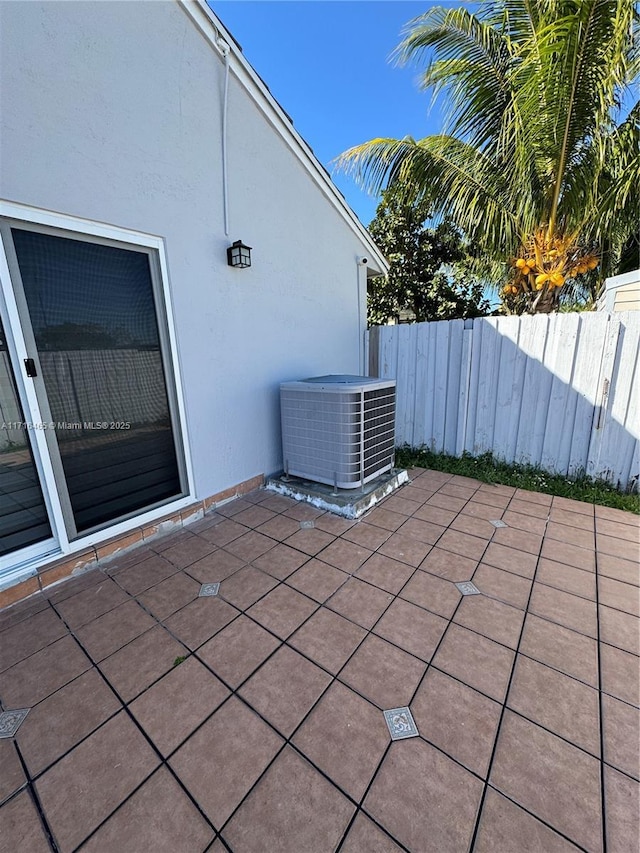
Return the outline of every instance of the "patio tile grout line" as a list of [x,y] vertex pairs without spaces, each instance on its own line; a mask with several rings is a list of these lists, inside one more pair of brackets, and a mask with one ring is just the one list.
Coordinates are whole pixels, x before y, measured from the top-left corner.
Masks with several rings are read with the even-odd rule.
[[19,745],[16,740],[15,747],[27,783],[18,790],[23,791],[27,791],[38,816],[43,831],[53,853],[59,853],[59,849],[52,829],[49,825],[46,814],[36,790],[35,785],[31,777],[25,760]]
[[595,555],[596,577],[596,609],[597,643],[598,687],[599,734],[600,752],[600,797],[602,821],[601,825],[603,853],[607,853],[608,846],[607,835],[606,799],[605,786],[605,751],[604,718],[601,649],[601,636],[599,594],[598,557],[597,551]]
[[[498,745],[500,740],[505,716],[508,709],[507,705],[512,685],[526,623],[538,568],[544,539],[543,535],[534,571],[524,619],[522,623],[509,677],[494,741],[486,773],[486,778],[476,816],[474,829],[468,851],[473,851],[476,845],[483,814],[484,805]],[[533,814],[530,810],[517,802],[518,807],[523,808],[529,814]],[[559,831],[553,827],[554,833]],[[561,831],[559,834],[566,837]],[[533,815],[538,819],[538,815]]]

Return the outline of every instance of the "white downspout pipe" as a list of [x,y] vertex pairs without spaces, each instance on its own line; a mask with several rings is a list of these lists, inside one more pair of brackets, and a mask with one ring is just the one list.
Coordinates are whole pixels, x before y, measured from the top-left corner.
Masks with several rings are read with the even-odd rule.
[[358,330],[359,376],[365,376],[364,353],[365,346],[366,324],[362,329],[362,283],[364,278],[365,288],[365,300],[366,298],[366,267],[369,261],[367,257],[361,256],[357,258],[357,306]]
[[224,58],[224,86],[222,110],[222,177],[224,228],[225,236],[229,237],[229,214],[228,191],[227,139],[228,88],[229,86],[230,62],[230,46],[222,39],[218,37],[217,45]]

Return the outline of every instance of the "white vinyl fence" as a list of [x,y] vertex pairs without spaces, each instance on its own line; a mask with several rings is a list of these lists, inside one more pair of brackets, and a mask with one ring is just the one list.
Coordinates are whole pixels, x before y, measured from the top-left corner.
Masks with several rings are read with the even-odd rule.
[[595,312],[514,317],[497,317],[375,327],[368,332],[369,375],[397,379],[396,442],[459,456],[465,451],[475,456],[488,452],[505,461],[535,464],[550,472],[574,476],[584,470],[590,477],[605,479],[625,489],[637,489],[640,464],[640,373],[639,368],[640,312],[615,313]]

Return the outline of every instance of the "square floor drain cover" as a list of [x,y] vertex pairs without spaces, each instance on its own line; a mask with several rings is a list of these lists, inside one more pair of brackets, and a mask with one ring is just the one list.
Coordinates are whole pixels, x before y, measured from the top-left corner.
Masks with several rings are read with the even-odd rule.
[[410,711],[408,707],[402,707],[384,711],[385,720],[391,736],[391,740],[396,740],[418,736],[418,731]]
[[214,583],[208,583],[202,584],[199,593],[199,597],[216,596],[219,591],[220,585],[219,581]]
[[508,527],[506,523],[500,520],[490,520],[490,522],[494,527],[499,528],[503,528]]
[[301,529],[305,530],[307,529],[311,529],[315,528],[315,522],[311,520],[307,520],[309,521],[301,521],[299,525]]
[[8,738],[13,737],[24,720],[30,709],[19,709],[7,711],[0,713],[0,738]]
[[466,582],[456,583],[455,585],[462,594],[463,595],[472,595],[481,594],[481,592],[471,581]]

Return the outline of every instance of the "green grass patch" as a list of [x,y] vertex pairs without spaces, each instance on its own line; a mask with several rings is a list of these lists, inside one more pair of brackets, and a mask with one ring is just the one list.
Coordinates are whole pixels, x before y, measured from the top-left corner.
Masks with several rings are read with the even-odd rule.
[[179,656],[177,657],[176,657],[173,663],[173,667],[175,667],[182,663],[185,659],[186,661],[186,656]]
[[623,493],[607,482],[600,480],[593,480],[584,475],[571,479],[565,476],[551,474],[536,466],[506,463],[497,459],[490,453],[475,457],[467,453],[460,457],[432,452],[425,448],[414,448],[404,445],[396,449],[396,466],[401,468],[422,467],[474,478],[483,482],[506,485],[620,509],[640,514],[640,494]]

